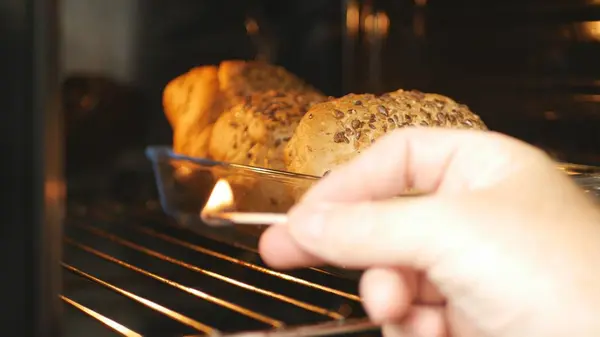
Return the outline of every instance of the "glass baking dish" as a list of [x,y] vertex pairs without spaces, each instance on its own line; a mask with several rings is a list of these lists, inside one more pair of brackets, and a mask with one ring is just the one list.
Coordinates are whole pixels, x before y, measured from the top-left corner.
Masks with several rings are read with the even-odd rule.
[[[162,146],[153,146],[146,149],[146,156],[152,162],[162,207],[167,214],[175,219],[179,225],[218,241],[224,242],[255,251],[257,250],[258,240],[265,226],[246,226],[242,225],[211,227],[202,222],[200,214],[218,179],[224,179],[230,184],[235,200],[235,211],[268,212],[285,212],[320,178],[311,176],[228,163],[212,161],[208,159],[187,157],[173,153],[170,147]],[[558,168],[568,174],[588,192],[600,197],[600,168],[559,162]],[[327,270],[342,276],[356,277],[359,272],[328,268]]]
[[[285,213],[319,177],[311,176],[228,163],[214,161],[202,158],[193,158],[175,154],[170,147],[160,146],[147,147],[146,156],[152,162],[159,194],[160,202],[165,213],[174,218],[178,225],[211,239],[256,252],[260,235],[267,226],[247,225],[237,225],[212,227],[202,221],[200,215],[217,181],[223,178],[230,184],[235,200],[235,209],[229,211],[240,211]],[[336,268],[326,267],[320,269],[342,277],[353,278],[360,277],[360,272]]]

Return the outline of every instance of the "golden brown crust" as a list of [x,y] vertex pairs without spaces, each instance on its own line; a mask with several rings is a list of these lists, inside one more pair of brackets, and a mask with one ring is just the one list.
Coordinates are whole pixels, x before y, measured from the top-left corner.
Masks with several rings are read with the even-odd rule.
[[235,100],[234,104],[239,103],[239,99],[245,99],[246,96],[259,92],[265,92],[271,90],[276,90],[282,92],[293,91],[320,94],[318,91],[293,74],[289,72],[282,67],[259,61],[251,61],[230,60],[221,62],[219,69],[219,79],[221,88],[227,100]]
[[163,93],[163,103],[165,114],[173,129],[173,147],[175,152],[196,157],[207,157],[209,153],[209,145],[214,124],[221,115],[235,106],[245,102],[248,96],[271,90],[300,92],[310,96],[321,96],[318,91],[281,67],[258,61],[244,61],[233,60],[221,62],[220,66],[204,66],[194,68],[168,83]]
[[480,118],[465,106],[447,97],[436,94],[427,94],[416,91],[400,90],[379,96],[364,94],[351,94],[313,106],[300,122],[285,150],[285,164],[288,171],[319,176],[336,166],[347,162],[369,146],[378,138],[395,129],[410,126],[437,127],[486,130],[487,128]]
[[204,132],[217,118],[222,110],[219,87],[217,68],[213,66],[196,67],[168,83],[163,94],[163,104],[165,113],[173,129],[173,147],[175,152],[193,156],[201,157],[206,156],[208,135]]
[[221,116],[215,124],[209,148],[209,155],[216,160],[280,170],[284,170],[283,157],[283,149],[293,134],[298,123],[309,108],[314,104],[325,100],[324,96],[311,92],[307,92],[270,90],[266,92],[258,92],[247,96],[243,103],[236,105]]
[[[232,102],[214,125],[209,148],[209,156],[217,160],[280,170],[284,170],[283,157],[283,149],[293,133],[299,121],[313,103],[322,102],[325,98],[321,93],[281,67],[270,65],[262,62],[224,61],[219,68],[220,87],[226,102]],[[279,183],[266,181],[260,184],[247,184],[248,192],[240,197],[240,205],[249,210],[275,212],[286,212],[294,201],[286,187]]]
[[181,116],[186,115],[190,112],[195,112],[198,116],[202,115],[206,120],[216,120],[218,113],[214,111],[204,111],[200,114],[198,110],[205,107],[212,107],[211,102],[215,99],[215,94],[219,91],[218,72],[217,67],[213,66],[203,66],[201,67],[196,67],[170,81],[165,87],[163,94],[163,106],[165,114],[172,127],[176,126]]

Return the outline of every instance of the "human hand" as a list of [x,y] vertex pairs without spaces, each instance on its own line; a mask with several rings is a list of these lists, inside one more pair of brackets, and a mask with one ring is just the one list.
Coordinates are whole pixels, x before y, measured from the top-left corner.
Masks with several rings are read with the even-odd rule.
[[[274,267],[287,268],[310,266],[326,263],[353,268],[367,268],[361,280],[360,290],[364,305],[372,320],[383,325],[386,336],[452,336],[456,337],[487,336],[493,337],[538,336],[600,336],[600,268],[595,267],[600,259],[600,213],[594,203],[565,175],[557,170],[554,163],[540,150],[504,135],[471,131],[414,128],[399,130],[381,139],[352,162],[338,168],[315,185],[289,214],[289,225],[269,228],[261,238],[260,251],[265,261]],[[408,188],[426,192],[426,196],[393,198]]]

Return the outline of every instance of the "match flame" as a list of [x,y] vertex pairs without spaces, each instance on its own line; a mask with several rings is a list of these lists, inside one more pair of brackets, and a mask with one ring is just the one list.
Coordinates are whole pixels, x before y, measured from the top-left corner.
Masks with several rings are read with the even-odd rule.
[[213,214],[233,209],[234,204],[234,199],[233,192],[230,185],[227,181],[223,179],[219,179],[215,185],[211,193],[209,198],[202,211],[202,214]]

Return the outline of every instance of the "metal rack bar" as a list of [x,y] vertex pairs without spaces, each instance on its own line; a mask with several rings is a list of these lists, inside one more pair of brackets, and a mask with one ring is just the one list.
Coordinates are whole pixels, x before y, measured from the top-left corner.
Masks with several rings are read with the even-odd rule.
[[[309,287],[340,296],[356,302],[361,302],[360,296],[312,282],[284,273],[280,272],[241,260],[185,241],[174,238],[169,236],[141,226],[134,226],[134,229],[139,232],[188,249],[193,250],[199,253],[211,256],[217,258],[266,274]],[[87,228],[92,228],[94,227],[87,226]],[[76,225],[79,227],[83,225]]]
[[77,309],[91,317],[99,321],[104,324],[111,329],[117,332],[126,337],[142,337],[142,335],[103,315],[69,298],[59,294],[60,299]]
[[[258,250],[248,245],[225,239],[222,237],[211,235],[207,235],[206,233],[202,233],[194,232],[199,236],[218,242],[222,244],[258,254]],[[349,274],[344,275],[339,273],[339,271],[334,271],[327,268],[309,267],[305,269],[307,269],[319,273],[337,277],[347,277]],[[358,277],[358,274],[353,275]],[[148,216],[146,214],[146,219]]]
[[[253,331],[229,334],[216,334],[220,337],[303,337],[307,336],[316,337],[322,337],[343,334],[373,331],[380,330],[379,326],[374,324],[367,319],[354,319],[356,320],[351,320],[336,322],[332,322],[294,327],[289,327],[283,330]],[[198,336],[184,336],[187,337],[200,337]]]
[[217,273],[212,271],[206,270],[177,259],[168,256],[119,237],[96,228],[82,227],[84,229],[92,233],[121,245],[170,263],[174,264],[192,271],[200,273],[250,291],[276,299],[315,313],[326,316],[332,319],[342,319],[345,317],[339,313],[299,300],[245,283]]
[[216,304],[256,320],[272,326],[276,328],[282,327],[286,324],[273,318],[251,310],[230,302],[216,297],[191,287],[186,286],[158,275],[146,270],[135,266],[83,244],[77,242],[71,238],[65,237],[64,241],[68,244],[108,261],[156,280],[214,304]]
[[198,321],[151,301],[115,286],[66,263],[62,262],[61,264],[63,268],[75,274],[85,278],[133,300],[150,308],[178,322],[193,328],[201,332],[208,334],[214,334],[219,331]]
[[[82,254],[108,262],[107,267],[120,268],[125,272],[133,272],[175,290],[193,296],[182,300],[193,306],[197,298],[214,305],[214,309],[225,314],[224,318],[218,314],[215,321],[198,318],[178,309],[168,296],[161,300],[152,297],[153,287],[149,285],[149,293],[138,294],[133,290],[109,280],[97,273],[93,262],[90,270],[84,271],[66,261],[61,265],[68,271],[114,292],[126,301],[131,300],[174,321],[198,331],[187,336],[254,337],[329,336],[374,330],[379,328],[365,319],[347,318],[361,300],[358,295],[344,290],[344,278],[328,273],[315,272],[316,281],[302,277],[273,270],[235,254],[247,250],[200,235],[197,241],[179,236],[180,232],[162,231],[163,227],[155,227],[133,223],[124,223],[122,227],[106,227],[90,223],[87,215],[85,219],[71,221],[68,227],[77,230],[64,237],[64,244],[75,249],[72,257]],[[141,334],[127,327],[128,323],[106,313],[101,309],[87,303],[87,307],[72,300],[69,294],[60,297],[72,307],[124,336],[141,336]],[[192,272],[190,281],[171,277],[169,272],[154,270],[154,261],[167,270]],[[217,264],[197,264],[187,259],[187,251],[201,254]],[[241,320],[233,331],[227,322],[221,327],[228,312],[242,314],[232,321]],[[261,296],[269,300],[267,306],[247,306],[256,302],[244,300],[244,295],[257,297],[259,304]],[[195,289],[194,272],[207,282],[207,290]],[[234,303],[238,297],[221,297],[216,289],[235,292],[241,296],[239,304]],[[304,318],[280,316],[280,311],[286,308],[315,323],[308,323]],[[96,220],[114,222],[109,212],[101,211]],[[271,277],[282,290],[289,286],[291,291],[270,289],[267,285]],[[236,276],[245,269],[254,272],[241,279]],[[156,291],[171,290],[160,286]],[[330,309],[327,303],[335,304],[335,309]],[[333,281],[329,286],[319,283]],[[311,297],[302,297],[305,292]],[[206,239],[207,246],[201,243]],[[148,220],[146,215],[141,220]]]

